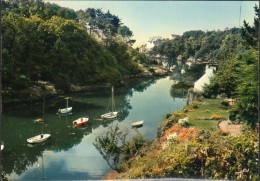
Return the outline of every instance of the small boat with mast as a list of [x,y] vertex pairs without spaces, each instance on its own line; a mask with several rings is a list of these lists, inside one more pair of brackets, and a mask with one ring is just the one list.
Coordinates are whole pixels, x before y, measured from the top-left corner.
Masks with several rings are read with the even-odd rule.
[[44,97],[43,110],[43,117],[42,119],[43,121],[39,123],[43,124],[42,125],[42,133],[33,137],[27,139],[27,142],[32,144],[37,143],[43,142],[44,141],[48,139],[51,135],[49,134],[43,134],[43,130],[44,120],[44,115],[45,103],[45,99]]
[[66,108],[58,109],[58,112],[56,113],[63,114],[70,113],[72,111],[72,107],[68,107],[68,101],[70,97],[67,97],[65,98],[67,107]]
[[[116,111],[115,110],[115,105],[114,92],[114,88],[112,85],[111,90],[111,104],[110,106],[110,102],[109,100],[107,111],[108,112],[102,115],[101,116],[102,119],[115,119],[117,116],[118,112]],[[110,107],[110,111],[109,113],[109,109]]]

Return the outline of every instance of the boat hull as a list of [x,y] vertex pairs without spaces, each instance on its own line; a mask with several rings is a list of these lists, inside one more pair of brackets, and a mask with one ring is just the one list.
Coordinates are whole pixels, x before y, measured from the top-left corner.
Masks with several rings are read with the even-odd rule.
[[27,139],[27,142],[32,144],[35,143],[39,143],[44,141],[48,139],[51,135],[49,134],[41,134],[36,136],[35,136]]
[[68,108],[59,109],[58,112],[58,113],[63,114],[70,113],[72,111],[72,107],[68,107]]
[[101,118],[104,119],[115,119],[117,117],[117,113],[119,112],[111,112],[101,115]]
[[144,120],[132,123],[132,127],[141,127],[143,125],[144,121],[142,121]]
[[85,117],[83,117],[78,119],[74,121],[73,122],[73,126],[78,127],[83,126],[87,124],[89,120],[89,118]]

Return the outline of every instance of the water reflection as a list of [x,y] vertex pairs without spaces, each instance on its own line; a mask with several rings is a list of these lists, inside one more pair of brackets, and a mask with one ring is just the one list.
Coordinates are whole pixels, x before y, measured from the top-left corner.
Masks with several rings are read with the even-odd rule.
[[[145,119],[145,125],[137,129],[147,138],[154,138],[161,119],[165,114],[181,108],[185,104],[182,97],[174,92],[175,102],[172,98],[171,80],[167,77],[162,79],[140,79],[129,82],[129,86],[115,89],[115,99],[118,112],[118,116],[117,120],[111,121],[104,121],[100,119],[100,116],[106,109],[110,94],[110,89],[105,90],[101,90],[85,93],[77,93],[65,96],[71,97],[69,104],[74,108],[72,114],[62,115],[56,114],[57,110],[64,105],[64,98],[46,99],[45,110],[45,120],[44,133],[50,133],[51,137],[50,141],[42,145],[27,145],[26,139],[41,132],[41,125],[33,122],[34,119],[42,116],[42,103],[18,104],[4,107],[2,118],[2,133],[5,144],[5,148],[2,154],[2,160],[3,170],[10,179],[27,180],[37,180],[42,177],[37,166],[40,162],[43,154],[44,165],[44,169],[46,177],[53,180],[74,179],[79,179],[83,180],[90,179],[101,179],[104,174],[111,170],[102,157],[92,144],[97,134],[104,132],[111,123],[116,122],[123,128],[127,127],[131,128],[131,123]],[[88,124],[83,127],[73,127],[72,122],[78,118],[88,116],[90,119]],[[133,134],[136,132],[132,129]]]

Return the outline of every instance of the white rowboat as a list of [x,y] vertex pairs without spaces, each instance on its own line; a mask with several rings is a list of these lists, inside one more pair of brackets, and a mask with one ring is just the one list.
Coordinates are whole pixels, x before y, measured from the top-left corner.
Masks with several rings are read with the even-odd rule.
[[136,122],[132,123],[132,126],[135,127],[142,126],[144,122],[144,120],[143,120]]

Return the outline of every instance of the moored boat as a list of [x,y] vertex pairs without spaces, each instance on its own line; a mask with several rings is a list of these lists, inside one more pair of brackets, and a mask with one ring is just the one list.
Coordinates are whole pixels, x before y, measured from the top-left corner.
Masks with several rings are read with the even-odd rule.
[[86,125],[88,123],[89,119],[88,117],[83,117],[79,118],[77,120],[73,121],[73,126],[78,127]]
[[116,112],[111,112],[101,115],[101,118],[104,119],[113,119],[117,117],[118,112],[114,111]]
[[57,113],[63,114],[70,113],[72,111],[72,107],[68,107],[68,101],[69,97],[64,98],[66,99],[66,103],[67,107],[66,108],[58,109],[58,112]]
[[107,111],[108,109],[109,111],[109,106],[111,110],[111,111],[106,113],[102,115],[101,116],[102,119],[115,119],[117,116],[118,112],[116,110],[115,112],[115,107],[114,92],[114,88],[112,85],[111,90],[111,97],[112,101],[110,106],[110,100],[109,102]]
[[42,120],[41,118],[37,119],[42,121],[38,122],[42,124],[42,130],[41,134],[35,136],[27,139],[27,142],[32,144],[37,143],[43,142],[44,141],[48,139],[51,135],[49,134],[43,134],[44,117],[45,103],[45,99],[44,97],[43,110],[43,116]]
[[49,134],[41,134],[36,136],[35,136],[27,139],[27,142],[32,144],[35,143],[39,143],[44,141],[48,139],[51,135]]
[[42,118],[38,118],[34,120],[34,123],[42,123],[43,121],[43,119]]
[[140,120],[142,121],[139,121],[132,123],[132,127],[138,127],[143,125],[144,121],[145,120]]
[[58,112],[58,113],[63,114],[70,113],[72,111],[72,107],[68,107],[68,108],[59,109]]
[[4,148],[4,142],[2,140],[1,145],[1,150],[5,149]]

